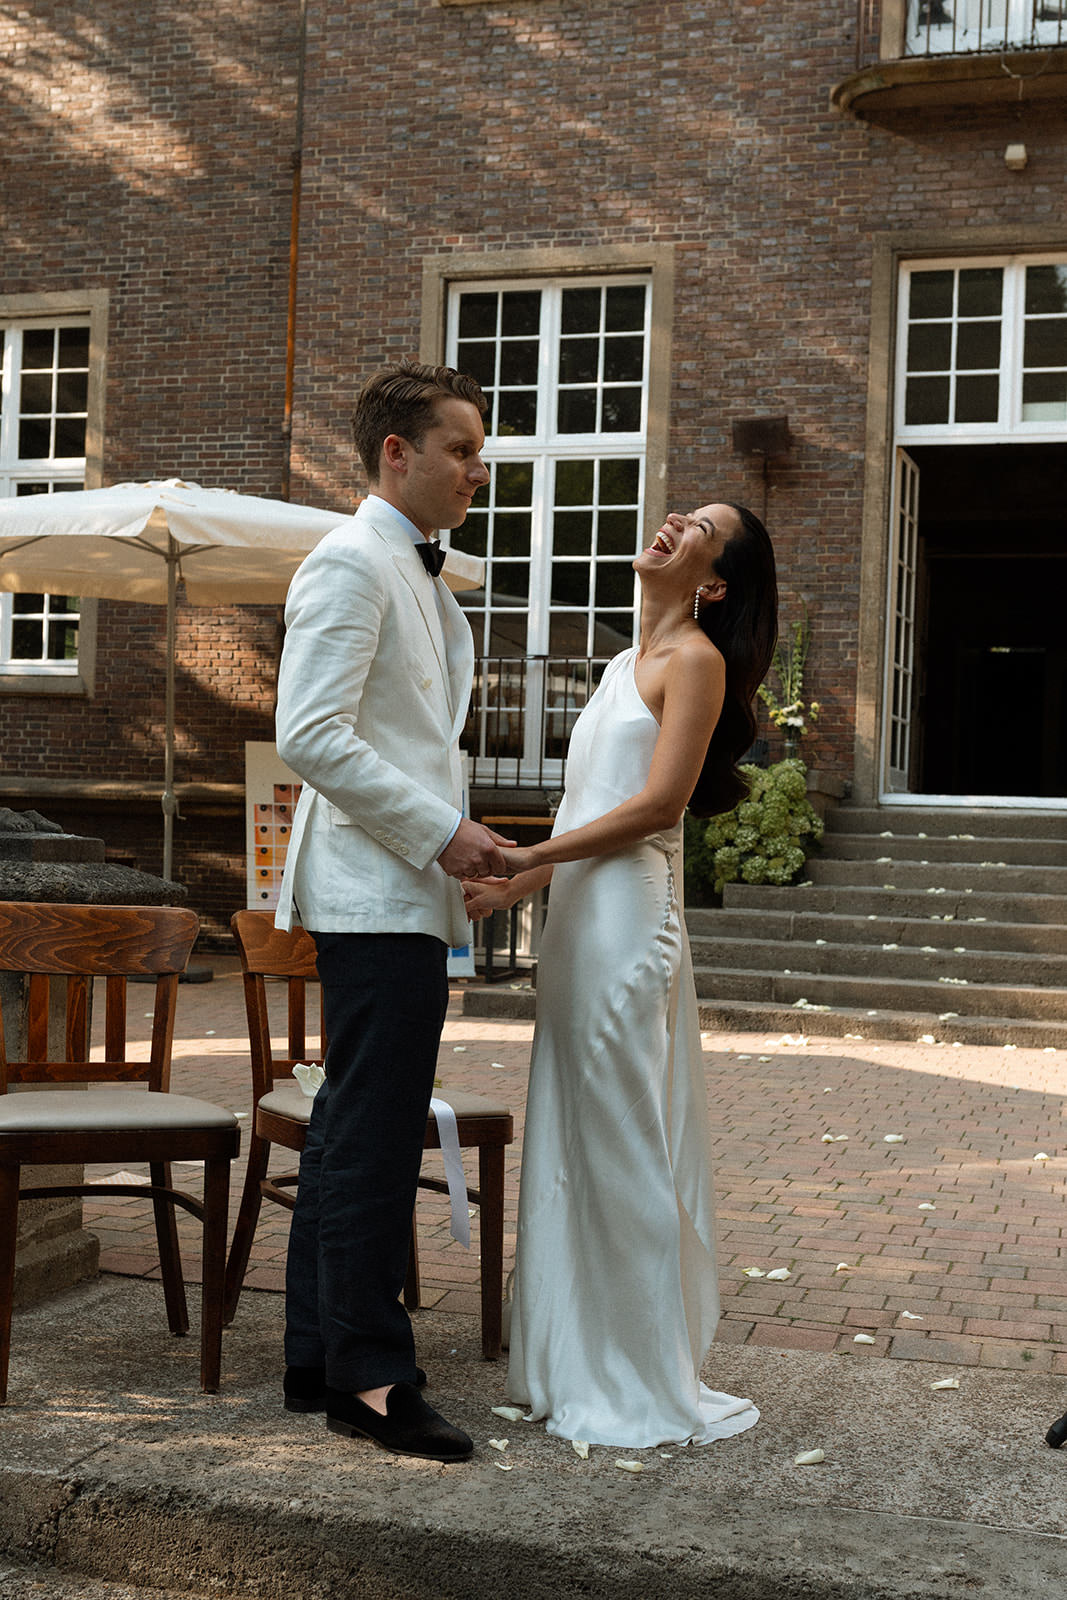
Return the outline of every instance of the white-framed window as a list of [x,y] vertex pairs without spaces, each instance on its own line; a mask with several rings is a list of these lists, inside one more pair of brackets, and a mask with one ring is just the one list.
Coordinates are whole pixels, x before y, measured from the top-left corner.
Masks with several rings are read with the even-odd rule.
[[1038,256],[911,262],[902,266],[898,337],[897,434],[902,442],[975,442],[993,437],[1034,442],[1062,441],[1067,435],[1067,256]]
[[492,480],[476,498],[456,545],[487,560],[485,589],[458,596],[472,626],[480,665],[468,745],[475,759],[474,782],[482,781],[479,762],[515,761],[522,776],[554,776],[574,720],[611,657],[635,641],[638,591],[631,565],[643,535],[652,297],[649,274],[636,273],[451,283],[449,294],[446,360],[479,380],[488,398],[486,456]]
[[1067,43],[1067,0],[908,0],[906,30],[906,52],[918,55],[953,53],[959,54],[1056,46]]
[[[55,493],[80,489],[85,479],[90,375],[90,323],[86,317],[42,317],[10,322],[3,326],[0,368],[0,497]],[[78,639],[81,611],[78,596],[0,593],[0,674],[25,678],[37,676],[75,677],[79,672]]]

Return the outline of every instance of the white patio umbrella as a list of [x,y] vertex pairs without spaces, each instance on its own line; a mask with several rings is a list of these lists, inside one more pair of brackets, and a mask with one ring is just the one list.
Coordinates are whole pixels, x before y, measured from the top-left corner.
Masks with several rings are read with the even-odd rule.
[[[283,603],[296,567],[327,531],[347,520],[349,515],[171,479],[0,500],[0,591],[45,592],[163,604],[167,606],[164,788],[162,802],[164,821],[163,876],[171,876],[174,813],[175,671],[176,587],[182,578],[189,603],[196,605]],[[449,550],[442,577],[453,590],[476,588],[484,581],[484,561]]]
[[60,593],[167,605],[163,876],[171,877],[174,814],[175,668],[176,587],[181,577],[189,601],[194,605],[282,603],[297,566],[324,534],[347,519],[347,515],[173,480],[0,500],[0,590]]

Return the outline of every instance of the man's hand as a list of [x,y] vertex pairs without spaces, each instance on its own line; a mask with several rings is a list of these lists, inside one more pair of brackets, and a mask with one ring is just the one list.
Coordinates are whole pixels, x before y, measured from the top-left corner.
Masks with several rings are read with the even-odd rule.
[[470,921],[476,922],[490,915],[496,910],[509,908],[511,901],[509,879],[486,879],[478,881],[464,881],[462,886],[464,894],[465,906]]
[[453,837],[437,859],[447,875],[460,879],[472,879],[508,875],[499,846],[512,847],[516,842],[501,836],[484,826],[464,817]]

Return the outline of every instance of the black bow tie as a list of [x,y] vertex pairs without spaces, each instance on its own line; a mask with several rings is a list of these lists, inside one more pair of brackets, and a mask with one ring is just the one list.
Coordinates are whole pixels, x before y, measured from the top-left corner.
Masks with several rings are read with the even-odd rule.
[[439,542],[428,542],[424,543],[416,543],[414,547],[430,575],[436,578],[440,573],[445,561],[445,552],[441,547]]

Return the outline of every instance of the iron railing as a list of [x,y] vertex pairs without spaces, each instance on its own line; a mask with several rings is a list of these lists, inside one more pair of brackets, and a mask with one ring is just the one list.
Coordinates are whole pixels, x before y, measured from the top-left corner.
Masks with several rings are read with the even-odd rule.
[[609,657],[563,657],[541,655],[524,657],[486,656],[476,662],[470,710],[461,743],[470,759],[470,782],[476,787],[562,790],[568,740],[575,721],[601,678]]
[[856,0],[856,68],[877,60],[1050,49],[1067,46],[1067,0]]

